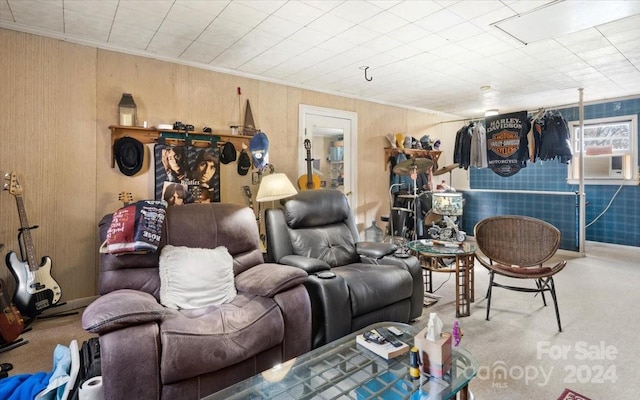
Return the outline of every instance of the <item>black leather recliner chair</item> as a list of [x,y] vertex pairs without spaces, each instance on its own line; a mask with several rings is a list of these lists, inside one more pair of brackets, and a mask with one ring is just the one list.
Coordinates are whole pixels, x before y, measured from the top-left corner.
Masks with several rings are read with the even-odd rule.
[[295,266],[303,269],[310,275],[305,285],[310,295],[312,306],[312,332],[314,348],[377,322],[388,321],[407,322],[421,316],[423,301],[423,275],[417,257],[400,258],[395,256],[395,247],[389,243],[361,242],[345,195],[337,190],[326,189],[299,192],[296,196],[282,201],[283,209],[267,209],[265,218],[267,241],[267,256],[271,262]]

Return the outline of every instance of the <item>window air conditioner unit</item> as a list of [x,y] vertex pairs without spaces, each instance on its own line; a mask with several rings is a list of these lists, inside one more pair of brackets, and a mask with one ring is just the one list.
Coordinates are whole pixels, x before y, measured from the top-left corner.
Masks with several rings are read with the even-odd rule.
[[618,178],[624,178],[623,171],[623,156],[594,156],[590,157],[585,157],[585,162],[584,175],[585,179],[595,179]]

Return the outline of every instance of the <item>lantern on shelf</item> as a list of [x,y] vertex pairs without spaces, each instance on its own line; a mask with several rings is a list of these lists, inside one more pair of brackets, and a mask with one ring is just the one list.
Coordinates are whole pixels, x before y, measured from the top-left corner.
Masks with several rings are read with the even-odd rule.
[[119,104],[119,126],[136,126],[136,105],[131,94],[129,93],[123,93],[122,97]]

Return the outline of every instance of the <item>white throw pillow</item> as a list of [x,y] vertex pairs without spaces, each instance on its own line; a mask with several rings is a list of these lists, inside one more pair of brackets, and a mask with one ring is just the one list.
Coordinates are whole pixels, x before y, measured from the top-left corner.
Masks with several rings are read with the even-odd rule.
[[233,300],[237,293],[234,282],[233,265],[233,259],[226,247],[218,247],[214,249],[195,248],[167,245],[162,248],[159,260],[160,285],[160,301],[164,306],[174,309],[193,309],[206,307],[212,305],[219,305]]

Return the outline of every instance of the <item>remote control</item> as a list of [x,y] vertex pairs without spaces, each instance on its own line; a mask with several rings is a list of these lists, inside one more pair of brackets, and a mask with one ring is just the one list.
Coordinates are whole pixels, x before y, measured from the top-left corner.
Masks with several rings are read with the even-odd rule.
[[375,328],[375,330],[390,343],[395,347],[400,347],[404,344],[399,340],[386,328],[382,327]]
[[389,326],[387,329],[393,334],[396,336],[401,336],[405,333],[399,329],[393,326]]

